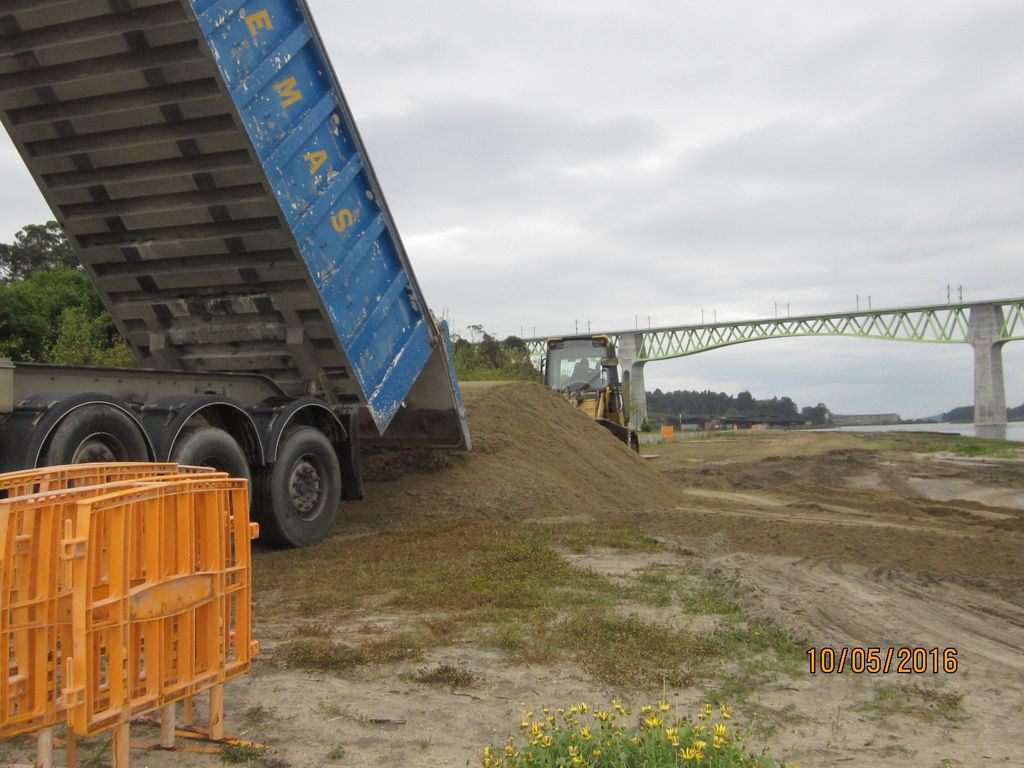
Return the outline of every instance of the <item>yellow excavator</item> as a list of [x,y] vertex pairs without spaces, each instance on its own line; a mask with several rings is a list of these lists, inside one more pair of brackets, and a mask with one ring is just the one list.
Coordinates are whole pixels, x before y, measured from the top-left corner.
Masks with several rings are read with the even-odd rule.
[[618,361],[614,344],[607,335],[588,335],[561,337],[548,339],[544,367],[544,379],[547,386],[561,393],[575,406],[609,430],[633,450],[639,452],[639,443],[636,431],[630,427],[618,374]]

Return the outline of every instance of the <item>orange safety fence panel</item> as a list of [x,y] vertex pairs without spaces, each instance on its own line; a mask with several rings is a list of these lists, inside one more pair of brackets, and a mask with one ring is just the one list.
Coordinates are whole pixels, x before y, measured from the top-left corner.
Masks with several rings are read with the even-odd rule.
[[0,474],[0,498],[10,498],[50,491],[174,474],[186,474],[213,471],[206,467],[188,467],[168,462],[162,463],[131,462],[127,463],[102,463],[55,466]]
[[[146,476],[147,471],[167,472],[178,468],[175,464],[149,465],[149,470],[140,465],[121,465],[112,476],[140,475],[141,480],[67,488],[0,500],[0,636],[7,645],[6,653],[0,651],[0,738],[30,732],[64,721],[64,708],[61,696],[65,661],[73,647],[71,562],[61,560],[62,540],[70,536],[80,500],[111,493],[114,489],[138,488],[139,483],[172,482],[179,478],[227,478],[223,473]],[[9,489],[30,487],[38,482],[64,484],[70,480],[101,477],[96,472],[83,474],[58,472],[48,478],[35,471],[36,479],[26,479],[30,473],[14,473],[21,477],[14,483],[5,483],[6,476],[0,474],[0,485]]]
[[71,650],[70,582],[61,579],[59,555],[65,517],[62,505],[34,497],[0,501],[0,600],[0,635],[7,647],[0,654],[0,738],[29,732],[56,724],[60,719],[61,658]]
[[74,649],[64,671],[64,696],[69,723],[77,735],[91,735],[128,722],[134,717],[207,690],[248,671],[258,648],[251,635],[251,541],[257,529],[249,523],[248,481],[199,476],[145,485],[79,501],[73,535],[64,541],[62,555],[73,562],[72,616]]

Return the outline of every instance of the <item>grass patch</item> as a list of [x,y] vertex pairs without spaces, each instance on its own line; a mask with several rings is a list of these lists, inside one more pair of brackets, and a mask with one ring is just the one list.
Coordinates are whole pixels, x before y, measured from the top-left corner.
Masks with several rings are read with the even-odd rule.
[[[569,600],[571,604],[601,604],[618,595],[612,584],[568,563],[538,532],[518,530],[510,526],[459,525],[445,524],[354,539],[332,538],[317,547],[297,552],[270,552],[256,559],[256,588],[268,614],[309,616],[355,605],[368,598],[385,596],[381,604],[398,609],[463,611],[491,607],[533,609]],[[296,606],[293,596],[305,594]],[[554,594],[561,589],[563,593],[556,601]],[[311,584],[309,573],[318,574]]]
[[657,551],[663,547],[653,537],[634,527],[604,527],[579,526],[561,530],[554,530],[552,539],[571,551],[578,553],[594,548],[604,548],[635,552],[650,552]]
[[308,638],[312,637],[317,638],[331,638],[333,634],[332,630],[327,624],[320,622],[303,622],[295,627],[291,632],[292,636],[297,637]]
[[718,614],[728,618],[737,619],[742,618],[742,610],[738,603],[730,597],[727,591],[722,585],[713,582],[701,581],[683,595],[682,600],[685,612],[691,614]]
[[426,668],[422,668],[408,678],[415,682],[427,685],[442,686],[453,688],[463,688],[473,686],[479,677],[463,666],[454,665],[445,663]]
[[943,692],[936,688],[917,683],[900,685],[896,684],[880,683],[874,687],[872,700],[857,705],[854,709],[864,712],[873,712],[884,718],[895,716],[904,716],[928,721],[943,720],[950,722],[959,722],[967,717],[962,707],[962,695],[954,692]]
[[222,745],[218,754],[222,762],[228,764],[252,764],[262,758],[265,750],[261,748],[250,745],[242,744],[229,744]]
[[967,457],[1000,457],[1011,458],[1019,456],[1024,445],[1018,442],[952,434],[934,433],[890,433],[885,435],[886,449],[928,453],[941,452],[948,452]]
[[959,455],[970,457],[982,456],[999,457],[1011,457],[1019,454],[1022,446],[1017,442],[970,437],[961,437],[957,441],[953,449]]
[[367,660],[374,663],[381,664],[393,663],[421,657],[423,650],[423,640],[421,636],[411,633],[397,633],[366,644],[361,649]]
[[323,638],[308,638],[290,641],[282,644],[274,650],[273,660],[283,667],[311,671],[343,672],[365,663],[367,659],[366,655],[359,649]]
[[[336,595],[345,593],[348,605],[371,604],[375,610],[428,611],[435,616],[416,622],[414,631],[399,633],[355,647],[331,639],[329,614],[321,623],[300,623],[299,636],[278,646],[272,659],[280,665],[309,671],[344,672],[365,663],[394,663],[418,658],[426,648],[469,641],[501,650],[517,663],[556,663],[570,658],[604,683],[639,688],[686,684],[719,673],[723,658],[787,656],[786,639],[768,626],[748,627],[740,607],[723,586],[675,567],[653,565],[629,580],[614,581],[570,562],[556,547],[608,546],[630,551],[653,551],[659,546],[642,532],[618,528],[525,530],[509,525],[459,523],[428,526],[355,539],[336,538],[302,552],[269,553],[257,559],[259,597],[267,612],[299,619],[311,606],[338,605]],[[707,622],[694,622],[702,631],[660,625],[630,614],[630,606],[638,603],[688,614],[716,617],[709,630]],[[304,602],[274,598],[289,594],[305,594]]]
[[[563,622],[554,629],[553,640],[582,667],[602,682],[642,689],[690,685],[698,679],[720,679],[722,675],[718,662],[722,660],[740,660],[746,689],[752,689],[776,669],[795,672],[799,670],[802,659],[798,646],[780,630],[769,624],[746,625],[742,622],[728,622],[727,627],[713,633],[692,632],[645,621],[636,616],[618,616],[598,613],[577,615]],[[743,699],[738,690],[720,692],[716,699],[733,701]]]
[[558,641],[578,664],[600,681],[613,685],[623,685],[638,688],[657,688],[666,685],[676,687],[690,684],[699,663],[717,654],[718,648],[712,638],[649,623],[635,616],[619,616],[600,614],[582,614],[569,619],[555,628]]
[[738,619],[742,617],[742,609],[723,585],[683,572],[677,566],[653,565],[642,570],[635,576],[636,586],[631,592],[631,597],[638,602],[658,607],[677,606],[686,614],[699,615],[719,615],[726,619]]

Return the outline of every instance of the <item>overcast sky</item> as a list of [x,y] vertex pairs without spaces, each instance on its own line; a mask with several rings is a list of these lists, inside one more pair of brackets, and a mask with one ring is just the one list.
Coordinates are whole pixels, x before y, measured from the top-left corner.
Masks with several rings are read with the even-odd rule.
[[[589,321],[593,330],[653,325],[693,324],[716,309],[719,322],[770,317],[776,302],[796,314],[853,310],[857,294],[877,307],[942,302],[949,283],[969,300],[1024,294],[1024,3],[957,0],[855,3],[765,0],[715,3],[576,0],[389,2],[355,4],[309,0],[429,302],[460,330],[479,323],[495,335],[563,333]],[[802,406],[824,401],[837,413],[897,411],[906,417],[930,415],[972,401],[972,354],[968,346],[915,345],[847,339],[799,339],[755,343],[647,366],[647,388],[749,389],[758,397],[788,394]],[[47,209],[6,138],[0,147],[0,234],[7,238],[24,223],[46,219]],[[1004,348],[1008,401],[1024,402],[1024,343]]]

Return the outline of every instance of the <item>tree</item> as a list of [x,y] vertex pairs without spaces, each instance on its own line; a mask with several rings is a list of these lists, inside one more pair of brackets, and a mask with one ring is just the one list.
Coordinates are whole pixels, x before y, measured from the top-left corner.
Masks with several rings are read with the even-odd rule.
[[757,404],[750,391],[744,391],[739,392],[735,399],[735,407],[742,415],[750,415],[754,414]]
[[0,283],[9,284],[15,281],[25,279],[39,271],[60,268],[77,270],[81,268],[77,257],[64,231],[56,221],[51,221],[40,225],[27,225],[16,234],[13,243],[0,244]]
[[829,410],[826,405],[818,402],[817,406],[806,406],[801,411],[801,415],[805,420],[810,422],[814,425],[825,425],[829,423],[831,419],[831,415]]
[[45,224],[24,226],[17,234],[13,243],[0,244],[0,356],[19,361],[49,362],[74,365],[134,366],[133,356],[119,334],[90,280],[81,269],[70,243],[57,223],[52,221]]
[[46,353],[57,338],[65,308],[81,308],[91,318],[105,313],[95,289],[84,273],[62,267],[40,270],[28,277],[0,287],[0,356],[23,361],[46,361]]
[[457,374],[461,380],[539,380],[539,373],[532,363],[525,343],[517,337],[511,336],[500,342],[480,325],[473,325],[468,327],[474,338],[481,339],[474,343],[458,337],[454,342],[454,357]]
[[528,352],[528,347],[521,337],[510,335],[501,343],[506,349],[520,351],[525,353]]
[[107,312],[96,315],[91,314],[84,307],[68,307],[63,311],[56,339],[47,349],[46,358],[48,362],[63,365],[82,365],[124,367],[134,367],[135,361],[130,349],[117,332]]

